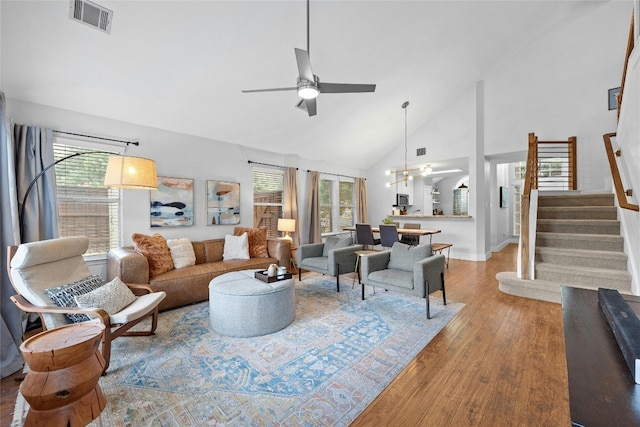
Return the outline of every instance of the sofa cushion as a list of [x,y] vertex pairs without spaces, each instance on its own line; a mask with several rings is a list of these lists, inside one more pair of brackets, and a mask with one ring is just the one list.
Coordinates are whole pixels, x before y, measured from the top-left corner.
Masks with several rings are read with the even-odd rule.
[[102,308],[110,315],[114,315],[135,301],[136,297],[126,284],[125,284],[117,277],[111,281],[92,291],[84,294],[74,296],[75,301],[80,308]]
[[388,268],[407,271],[413,271],[413,267],[415,263],[432,255],[431,245],[425,245],[411,246],[403,243],[395,242],[391,250],[390,259]]
[[135,233],[131,236],[134,243],[134,250],[144,255],[147,259],[149,266],[149,273],[151,277],[161,273],[168,271],[174,268],[173,260],[168,246],[164,237],[159,234],[155,234],[151,236],[137,233]]
[[348,247],[352,245],[352,238],[349,236],[330,236],[325,239],[322,256],[328,257],[330,250],[341,248]]
[[250,258],[249,254],[247,234],[246,232],[238,236],[226,235],[224,247],[223,260],[248,259]]
[[265,226],[257,228],[242,227],[236,226],[234,229],[234,235],[238,236],[246,232],[248,236],[249,256],[252,258],[267,258],[269,257],[267,245],[268,227]]
[[188,238],[181,238],[177,239],[167,239],[166,243],[169,248],[175,269],[183,268],[191,265],[195,265],[196,261],[196,257],[192,243]]
[[[92,275],[75,282],[57,287],[45,289],[45,292],[54,303],[61,307],[77,307],[77,304],[74,298],[75,296],[88,293],[103,286],[105,283],[101,277],[96,275]],[[81,322],[90,320],[88,316],[84,314],[74,314],[70,313],[65,315],[73,322]]]

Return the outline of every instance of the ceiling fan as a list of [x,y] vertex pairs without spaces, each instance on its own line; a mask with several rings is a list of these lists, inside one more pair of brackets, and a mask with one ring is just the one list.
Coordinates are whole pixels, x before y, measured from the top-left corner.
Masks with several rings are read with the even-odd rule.
[[307,50],[294,48],[299,75],[296,87],[288,87],[264,89],[242,90],[243,93],[283,91],[288,91],[297,90],[299,96],[302,98],[296,106],[296,107],[307,111],[309,116],[313,116],[317,114],[316,97],[321,93],[343,93],[374,92],[376,85],[372,84],[327,83],[320,81],[317,75],[313,74],[310,61],[309,36],[309,0],[307,0]]

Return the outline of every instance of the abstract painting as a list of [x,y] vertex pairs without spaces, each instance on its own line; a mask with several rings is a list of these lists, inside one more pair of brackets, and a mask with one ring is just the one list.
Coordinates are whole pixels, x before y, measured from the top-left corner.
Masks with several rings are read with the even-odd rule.
[[193,195],[194,179],[166,177],[158,176],[158,190],[150,190],[150,223],[151,227],[160,227],[193,226]]
[[207,180],[207,224],[211,225],[240,224],[240,184],[236,182],[232,182],[212,180]]

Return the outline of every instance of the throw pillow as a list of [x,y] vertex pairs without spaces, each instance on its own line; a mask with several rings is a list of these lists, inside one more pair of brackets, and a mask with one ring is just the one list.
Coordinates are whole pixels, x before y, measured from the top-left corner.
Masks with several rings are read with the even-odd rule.
[[247,233],[244,233],[240,236],[236,236],[226,235],[225,240],[223,256],[223,260],[244,259],[248,259],[250,258],[248,246],[248,240]]
[[239,236],[246,232],[248,236],[248,240],[249,254],[251,258],[268,258],[269,256],[267,247],[268,227],[264,226],[257,228],[240,227],[234,227],[234,235]]
[[407,245],[402,243],[396,242],[391,249],[390,260],[387,268],[408,271],[413,271],[413,266],[415,263],[432,255],[431,245],[421,245],[415,246]]
[[[45,289],[45,292],[54,303],[61,307],[77,307],[77,304],[74,298],[75,296],[87,293],[99,288],[105,284],[104,280],[99,276],[95,275],[91,275],[76,282],[64,285],[58,287]],[[75,314],[69,313],[65,315],[74,323],[90,320],[88,316],[84,314]]]
[[158,234],[155,234],[151,236],[142,234],[135,233],[131,236],[134,243],[134,250],[144,255],[147,259],[149,267],[149,273],[152,277],[164,272],[174,269],[173,260],[169,248],[164,237]]
[[125,285],[117,276],[111,281],[92,291],[84,294],[78,295],[74,297],[75,301],[80,308],[101,308],[111,315],[116,314],[136,300],[136,297],[126,284]]
[[330,250],[351,246],[352,244],[352,238],[349,236],[330,236],[325,239],[323,250],[323,257],[327,257]]
[[168,247],[169,247],[174,266],[177,269],[193,265],[196,263],[196,258],[193,246],[188,238],[181,238],[177,239],[167,239],[166,242]]

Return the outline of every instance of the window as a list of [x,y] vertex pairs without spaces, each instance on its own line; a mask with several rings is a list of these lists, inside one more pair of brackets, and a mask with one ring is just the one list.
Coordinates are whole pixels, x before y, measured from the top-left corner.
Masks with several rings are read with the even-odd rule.
[[354,191],[355,187],[353,179],[341,177],[321,176],[320,185],[320,214],[321,234],[342,232],[344,227],[354,226],[354,214],[355,202]]
[[120,214],[120,190],[116,188],[106,188],[103,183],[107,164],[110,154],[80,146],[63,143],[59,139],[54,144],[54,156],[56,161],[75,153],[83,153],[82,155],[70,158],[56,165],[55,169],[58,206],[59,214],[59,231],[61,237],[84,235],[89,238],[89,247],[85,255],[105,254],[110,248],[119,246]]
[[284,204],[284,170],[270,169],[254,168],[253,173],[254,216],[254,227],[267,226],[269,230],[268,237],[279,237],[280,233],[277,229],[277,220],[282,217]]
[[513,211],[513,225],[514,223],[513,234],[515,236],[520,236],[521,211],[521,193],[522,188],[521,181],[516,183],[512,183],[513,203],[514,208]]

